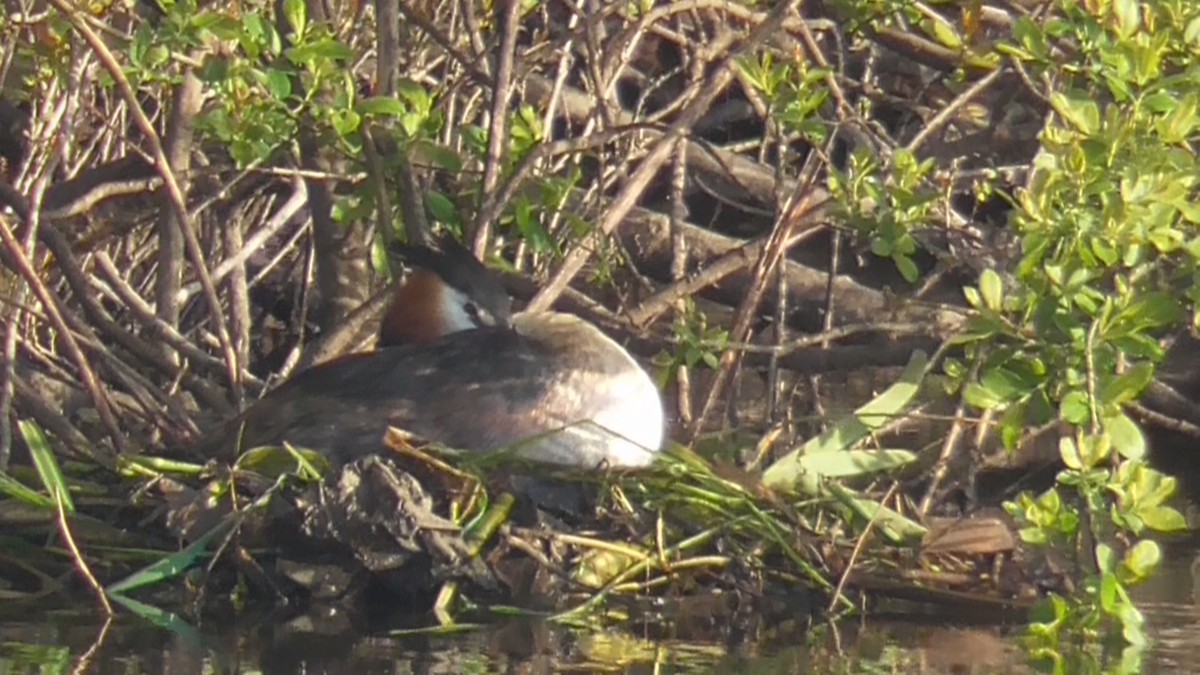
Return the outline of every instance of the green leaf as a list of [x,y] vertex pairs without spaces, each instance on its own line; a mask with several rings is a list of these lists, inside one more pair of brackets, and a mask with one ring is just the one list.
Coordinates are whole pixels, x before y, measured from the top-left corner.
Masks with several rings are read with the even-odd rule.
[[452,225],[460,225],[460,219],[452,201],[440,192],[436,191],[430,191],[425,194],[425,199],[426,207],[437,221]]
[[1200,16],[1197,16],[1189,21],[1184,30],[1183,36],[1185,41],[1192,44],[1194,46],[1200,46]]
[[1173,495],[1177,488],[1177,480],[1150,467],[1140,461],[1125,461],[1117,468],[1117,479],[1123,485],[1127,486],[1129,495],[1141,505],[1160,505]]
[[277,478],[286,475],[295,475],[303,480],[312,481],[319,480],[321,475],[328,471],[329,461],[325,455],[309,449],[292,447],[286,443],[282,446],[261,446],[249,449],[242,453],[236,461],[235,466],[238,470],[251,471],[273,478]]
[[348,136],[359,130],[362,119],[360,115],[353,110],[346,109],[344,110],[334,110],[330,111],[330,121],[332,126],[337,133],[344,137]]
[[1155,541],[1149,540],[1141,540],[1126,553],[1123,563],[1124,567],[1132,574],[1135,580],[1140,580],[1149,576],[1160,564],[1162,557],[1161,550]]
[[903,278],[910,283],[914,283],[918,281],[920,277],[919,269],[910,256],[900,253],[893,253],[892,258],[898,270]]
[[426,88],[420,84],[410,79],[401,79],[397,84],[397,93],[402,97],[409,102],[416,111],[423,115],[427,115],[431,108],[432,104],[432,100]]
[[209,31],[218,39],[231,41],[236,40],[241,36],[242,24],[224,12],[203,11],[192,17],[191,25],[200,31]]
[[928,532],[927,528],[895,511],[874,501],[858,497],[857,494],[835,481],[826,483],[830,494],[865,522],[872,522],[887,539],[895,544],[912,543],[924,536]]
[[348,61],[354,57],[354,52],[342,42],[331,38],[324,38],[290,48],[287,52],[287,58],[298,65],[309,66],[315,65],[320,60],[335,62]]
[[999,408],[1005,404],[1005,400],[994,392],[979,383],[968,383],[963,391],[963,397],[965,402],[969,405],[985,410],[991,410]]
[[395,98],[391,97],[368,97],[358,101],[355,106],[359,113],[365,116],[382,117],[399,117],[407,112],[407,108],[402,102]]
[[1081,391],[1075,390],[1070,392],[1064,397],[1060,403],[1060,414],[1063,419],[1074,425],[1081,425],[1087,422],[1091,416],[1091,411],[1087,394]]
[[178,640],[179,644],[186,645],[190,648],[202,653],[205,648],[204,642],[196,629],[175,613],[138,601],[118,593],[110,594],[110,599],[121,605],[140,618],[167,631],[172,636],[172,640]]
[[1113,0],[1113,13],[1117,20],[1118,36],[1123,40],[1130,38],[1141,26],[1140,2],[1136,0]]
[[1026,412],[1027,406],[1022,402],[1011,406],[1006,410],[1000,421],[1000,430],[1003,446],[1010,451],[1015,450],[1025,429]]
[[1084,462],[1073,439],[1068,436],[1061,436],[1059,442],[1059,451],[1060,457],[1065,465],[1070,469],[1078,471],[1084,469]]
[[[975,287],[968,286],[964,286],[963,289],[964,296],[969,305],[976,308],[980,308],[983,306],[983,302],[979,292]],[[1200,253],[1196,256],[1200,258]]]
[[1111,438],[1103,434],[1086,436],[1081,437],[1079,446],[1080,454],[1085,464],[1086,468],[1091,469],[1099,465],[1110,457],[1113,446]]
[[1027,60],[1035,59],[1044,60],[1049,56],[1049,45],[1042,27],[1039,23],[1024,15],[1020,15],[1012,26],[1012,35],[1019,45],[1024,48],[1018,57]]
[[1189,529],[1185,516],[1177,509],[1167,506],[1158,506],[1139,510],[1139,515],[1148,528],[1161,532],[1168,532],[1183,531]]
[[1146,453],[1146,441],[1141,429],[1137,424],[1122,411],[1118,411],[1115,415],[1108,417],[1104,420],[1105,429],[1112,440],[1113,447],[1124,457],[1128,459],[1142,459]]
[[1181,315],[1182,309],[1177,299],[1172,295],[1162,292],[1142,293],[1119,313],[1119,322],[1128,330],[1147,329],[1173,325]]
[[1101,388],[1098,397],[1104,405],[1119,405],[1134,400],[1150,382],[1154,375],[1154,367],[1150,364],[1145,362],[1136,364]]
[[269,92],[275,99],[284,99],[290,96],[292,92],[292,84],[291,79],[288,74],[281,70],[273,68],[266,71],[266,85]]
[[1094,552],[1097,569],[1103,573],[1110,573],[1116,570],[1118,561],[1115,552],[1109,544],[1099,543],[1095,547]]
[[280,52],[282,44],[281,40],[272,23],[259,13],[255,12],[243,17],[244,37],[242,41],[243,47],[256,56],[260,46],[266,48],[269,54],[274,55]]
[[452,173],[461,173],[463,169],[463,162],[457,152],[447,146],[425,139],[418,139],[412,144],[413,159],[419,161],[425,161],[437,167]]
[[983,271],[980,277],[980,291],[982,299],[986,307],[991,310],[997,312],[1001,311],[1003,302],[1003,283],[1001,277],[994,270],[989,268]]
[[1050,422],[1053,418],[1055,411],[1052,403],[1044,390],[1040,389],[1034,391],[1030,398],[1027,410],[1027,422],[1035,427]]
[[1077,90],[1073,90],[1067,93],[1057,92],[1051,95],[1050,102],[1055,111],[1069,124],[1079,131],[1089,136],[1097,134],[1100,129],[1100,112],[1098,106],[1089,93]]
[[1123,628],[1122,635],[1131,647],[1143,648],[1151,642],[1144,629],[1144,617],[1138,608],[1131,603],[1126,603],[1121,607],[1119,615]]
[[388,273],[393,275],[396,273],[391,270],[390,257],[387,244],[384,239],[383,233],[376,231],[375,235],[372,240],[370,251],[370,257],[372,269],[378,273]]
[[953,50],[959,50],[963,48],[963,41],[955,29],[953,25],[937,14],[930,13],[925,15],[926,21],[922,22],[922,26],[937,42],[946,47]]
[[1113,614],[1117,611],[1119,596],[1118,590],[1121,584],[1114,573],[1106,572],[1101,575],[1101,583],[1099,597],[1100,606],[1106,613]]
[[1169,115],[1159,121],[1156,127],[1164,142],[1174,144],[1186,142],[1192,134],[1200,120],[1197,116],[1197,106],[1200,100],[1197,96],[1193,95],[1187,97],[1173,109]]
[[1038,380],[1030,374],[1018,372],[1014,370],[1002,366],[988,369],[981,378],[980,383],[993,396],[1004,402],[1011,402],[1027,395],[1039,385]]
[[283,7],[285,15],[294,32],[297,37],[303,36],[307,28],[307,6],[305,0],[284,0]]

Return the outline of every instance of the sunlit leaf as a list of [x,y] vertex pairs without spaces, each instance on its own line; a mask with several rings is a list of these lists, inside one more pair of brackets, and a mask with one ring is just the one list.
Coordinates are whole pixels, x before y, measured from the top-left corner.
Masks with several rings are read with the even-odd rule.
[[1082,391],[1075,390],[1068,393],[1062,400],[1059,407],[1061,416],[1067,421],[1073,424],[1079,425],[1083,424],[1090,419],[1091,411],[1088,396]]
[[1122,404],[1134,400],[1150,382],[1154,375],[1154,368],[1151,364],[1142,362],[1132,366],[1100,389],[1098,396],[1101,402],[1105,404]]
[[1073,90],[1065,93],[1059,91],[1051,95],[1050,101],[1055,111],[1067,122],[1081,132],[1088,135],[1095,135],[1100,129],[1100,113],[1099,108],[1093,97],[1085,92]]
[[998,408],[1005,404],[1005,399],[986,387],[979,383],[968,383],[964,389],[963,394],[964,401],[968,404],[984,410],[990,410]]
[[1138,579],[1144,578],[1154,571],[1160,563],[1162,558],[1162,552],[1157,543],[1151,540],[1141,540],[1126,553],[1123,563],[1124,567]]
[[340,62],[354,58],[354,52],[346,44],[331,38],[324,38],[303,44],[289,49],[287,53],[287,58],[296,64],[310,66],[321,60],[325,60],[333,62]]
[[1137,0],[1112,0],[1113,13],[1117,20],[1118,36],[1122,39],[1127,39],[1139,30],[1141,23],[1141,3]]
[[999,311],[1002,309],[1003,295],[1003,283],[999,275],[994,270],[989,268],[983,271],[980,277],[980,283],[979,285],[981,296],[985,306],[992,311]]
[[1161,532],[1168,532],[1183,531],[1189,529],[1186,517],[1177,509],[1167,506],[1158,506],[1140,510],[1139,514],[1146,527]]
[[1125,412],[1118,411],[1115,415],[1105,418],[1104,423],[1105,429],[1112,440],[1113,447],[1124,457],[1128,459],[1142,459],[1146,453],[1146,441],[1141,429]]
[[1064,436],[1059,439],[1059,453],[1064,465],[1073,470],[1081,470],[1085,466],[1075,441],[1070,436]]
[[382,117],[398,117],[408,110],[403,103],[397,99],[392,97],[378,97],[372,97],[364,98],[356,102],[356,107],[359,112],[364,115]]
[[1099,597],[1100,607],[1109,613],[1114,613],[1117,607],[1119,598],[1118,591],[1120,583],[1115,574],[1111,572],[1104,572],[1101,576],[1101,583]]
[[294,32],[298,37],[303,36],[307,29],[307,3],[303,0],[284,0],[283,7],[285,15]]
[[900,253],[893,253],[892,258],[903,278],[910,283],[914,283],[919,280],[920,276],[919,270],[916,264],[910,256]]

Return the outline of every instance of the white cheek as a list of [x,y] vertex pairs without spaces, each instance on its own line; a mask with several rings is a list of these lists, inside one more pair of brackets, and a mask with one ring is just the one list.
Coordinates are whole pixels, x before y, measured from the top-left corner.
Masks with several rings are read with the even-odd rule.
[[442,304],[440,311],[444,324],[444,335],[476,328],[477,324],[465,308],[468,303],[466,296],[457,290],[446,287],[441,298]]

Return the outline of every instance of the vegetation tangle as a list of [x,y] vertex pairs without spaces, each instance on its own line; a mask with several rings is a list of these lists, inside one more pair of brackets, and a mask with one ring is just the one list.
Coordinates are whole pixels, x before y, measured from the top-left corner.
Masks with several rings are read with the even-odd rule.
[[[845,614],[899,601],[1019,611],[1032,658],[1066,673],[1112,666],[1135,672],[1148,638],[1129,589],[1153,573],[1163,554],[1153,534],[1186,530],[1172,477],[1150,466],[1147,433],[1200,437],[1195,395],[1200,259],[1197,144],[1200,98],[1200,5],[1189,0],[705,2],[198,3],[192,0],[87,4],[50,0],[0,8],[0,243],[5,321],[0,427],[0,594],[25,602],[77,586],[186,631],[169,607],[187,590],[186,614],[291,598],[354,601],[355,578],[402,571],[445,627],[519,607],[575,623],[638,620],[636,600],[720,592],[752,601],[801,595],[819,613]],[[342,352],[368,349],[391,276],[388,245],[447,231],[506,273],[519,304],[576,311],[625,344],[659,375],[676,442],[650,471],[566,477],[592,489],[586,512],[532,521],[496,476],[541,471],[492,457],[466,457],[392,432],[377,459],[335,471],[302,447],[247,448],[231,466],[189,452],[192,443],[285,376]],[[385,479],[409,529],[383,513],[351,526],[333,509],[350,471],[365,484]],[[268,537],[284,528],[344,549],[346,582],[318,588],[299,580],[317,564]],[[302,515],[299,524],[278,518],[279,503]]]

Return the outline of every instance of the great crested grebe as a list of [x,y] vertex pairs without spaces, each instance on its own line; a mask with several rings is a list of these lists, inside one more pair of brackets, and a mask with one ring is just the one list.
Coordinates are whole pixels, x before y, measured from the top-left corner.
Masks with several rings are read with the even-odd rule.
[[578,467],[642,467],[652,462],[662,443],[664,419],[660,394],[649,376],[623,348],[591,324],[575,316],[552,312],[509,314],[509,300],[498,279],[458,243],[446,239],[436,249],[422,246],[399,247],[397,253],[415,269],[399,288],[380,330],[380,350],[344,356],[312,367],[283,383],[245,411],[208,445],[224,455],[241,448],[288,443],[320,451],[336,464],[379,451],[388,425],[455,449],[485,453],[505,449],[526,460]]

